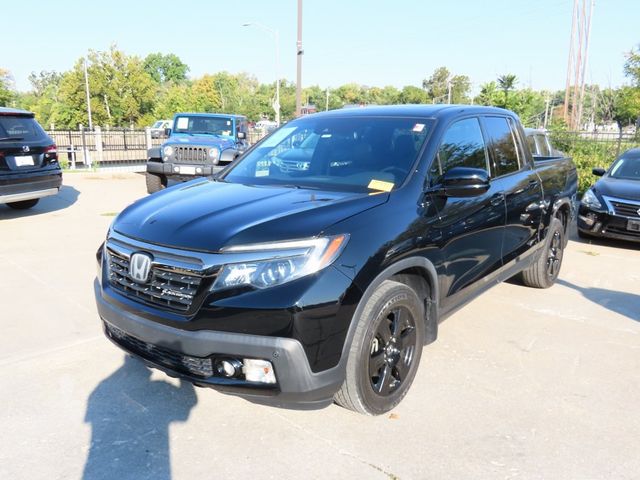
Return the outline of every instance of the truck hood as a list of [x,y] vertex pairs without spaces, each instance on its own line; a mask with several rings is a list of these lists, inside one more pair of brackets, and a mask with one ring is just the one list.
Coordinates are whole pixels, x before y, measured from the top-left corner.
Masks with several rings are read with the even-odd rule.
[[184,134],[171,136],[162,146],[179,146],[183,145],[186,146],[193,145],[209,147],[215,146],[223,150],[235,146],[236,142],[231,139],[224,137],[218,137],[213,135],[199,134],[190,135]]
[[640,200],[640,180],[623,179],[606,176],[597,181],[593,189],[599,194],[633,200]]
[[116,218],[112,227],[116,232],[145,242],[182,249],[215,252],[225,246],[306,238],[319,235],[328,227],[349,217],[386,202],[389,197],[388,193],[369,194],[363,193],[324,191],[276,186],[261,186],[219,182],[209,179],[200,179],[173,187],[140,200],[127,208]]

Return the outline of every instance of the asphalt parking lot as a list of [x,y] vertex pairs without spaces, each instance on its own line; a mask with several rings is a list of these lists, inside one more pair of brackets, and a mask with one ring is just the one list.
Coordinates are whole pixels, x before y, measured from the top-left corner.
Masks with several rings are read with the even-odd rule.
[[44,199],[30,212],[17,212],[0,204],[0,426],[0,479],[114,479],[294,478],[507,479],[636,479],[640,471],[640,414],[640,246],[630,244],[570,240],[558,284],[548,290],[533,290],[511,283],[501,284],[442,323],[438,341],[425,349],[415,383],[405,400],[389,415],[374,418],[360,416],[337,406],[310,412],[282,410],[250,404],[244,400],[182,383],[127,357],[103,337],[93,299],[95,253],[114,215],[135,199],[145,196],[144,178],[136,174],[67,174],[60,195]]

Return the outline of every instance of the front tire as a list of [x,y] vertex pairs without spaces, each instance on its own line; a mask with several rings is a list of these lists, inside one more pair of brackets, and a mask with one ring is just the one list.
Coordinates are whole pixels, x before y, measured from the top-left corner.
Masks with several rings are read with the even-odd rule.
[[545,241],[545,245],[538,260],[522,272],[522,277],[523,283],[527,286],[535,288],[549,288],[554,284],[559,274],[563,257],[564,243],[564,228],[562,223],[558,218],[553,218],[549,227]]
[[358,322],[348,358],[344,383],[333,399],[340,405],[365,415],[378,415],[386,413],[399,404],[409,390],[417,371],[424,343],[425,322],[424,317],[424,307],[415,291],[406,285],[392,280],[385,280],[367,301]]
[[165,188],[167,183],[166,177],[152,173],[146,172],[146,184],[147,190],[149,194],[157,192]]
[[39,201],[39,199],[29,199],[31,200],[27,200],[15,202],[12,202],[5,204],[11,208],[18,210],[22,210],[29,209],[35,206]]

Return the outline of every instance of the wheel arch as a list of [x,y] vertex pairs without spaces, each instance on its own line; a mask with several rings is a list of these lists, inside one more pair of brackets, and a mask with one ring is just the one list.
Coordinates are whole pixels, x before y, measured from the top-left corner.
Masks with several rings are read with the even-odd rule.
[[362,296],[354,313],[347,337],[343,349],[342,360],[345,360],[352,343],[358,319],[361,315],[365,305],[379,285],[386,280],[396,280],[413,288],[424,303],[425,319],[425,345],[431,343],[437,339],[438,325],[438,310],[439,288],[437,280],[437,273],[434,265],[427,259],[423,257],[410,257],[396,262],[385,268],[369,283]]

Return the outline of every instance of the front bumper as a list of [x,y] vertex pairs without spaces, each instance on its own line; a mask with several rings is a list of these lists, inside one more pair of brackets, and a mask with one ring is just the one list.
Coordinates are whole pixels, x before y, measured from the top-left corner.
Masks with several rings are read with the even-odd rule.
[[636,219],[629,218],[612,214],[607,211],[594,210],[580,204],[578,215],[577,226],[580,232],[592,236],[628,241],[640,242],[640,231],[634,231],[629,229],[629,221],[640,221],[640,218]]
[[47,168],[40,171],[35,171],[19,173],[0,174],[0,204],[34,199],[57,194],[62,184],[62,173],[60,168]]
[[[168,162],[155,162],[149,161],[147,164],[147,172],[169,176],[189,177],[204,176],[210,176],[217,172],[222,168],[218,165],[206,164],[187,164]],[[193,173],[184,173],[184,167],[192,168],[194,169]]]
[[[312,409],[328,406],[332,401],[344,378],[344,369],[339,366],[316,373],[311,370],[306,354],[300,342],[294,339],[206,330],[190,331],[179,329],[144,318],[105,299],[100,285],[97,280],[94,285],[99,315],[104,323],[106,336],[123,349],[141,358],[147,363],[173,376],[184,378],[199,386],[211,387],[223,392],[238,395],[256,403],[288,408]],[[276,385],[260,384],[243,380],[231,380],[217,375],[203,376],[181,367],[180,360],[183,356],[192,357],[197,362],[214,357],[254,358],[268,360],[272,363],[277,381]]]

